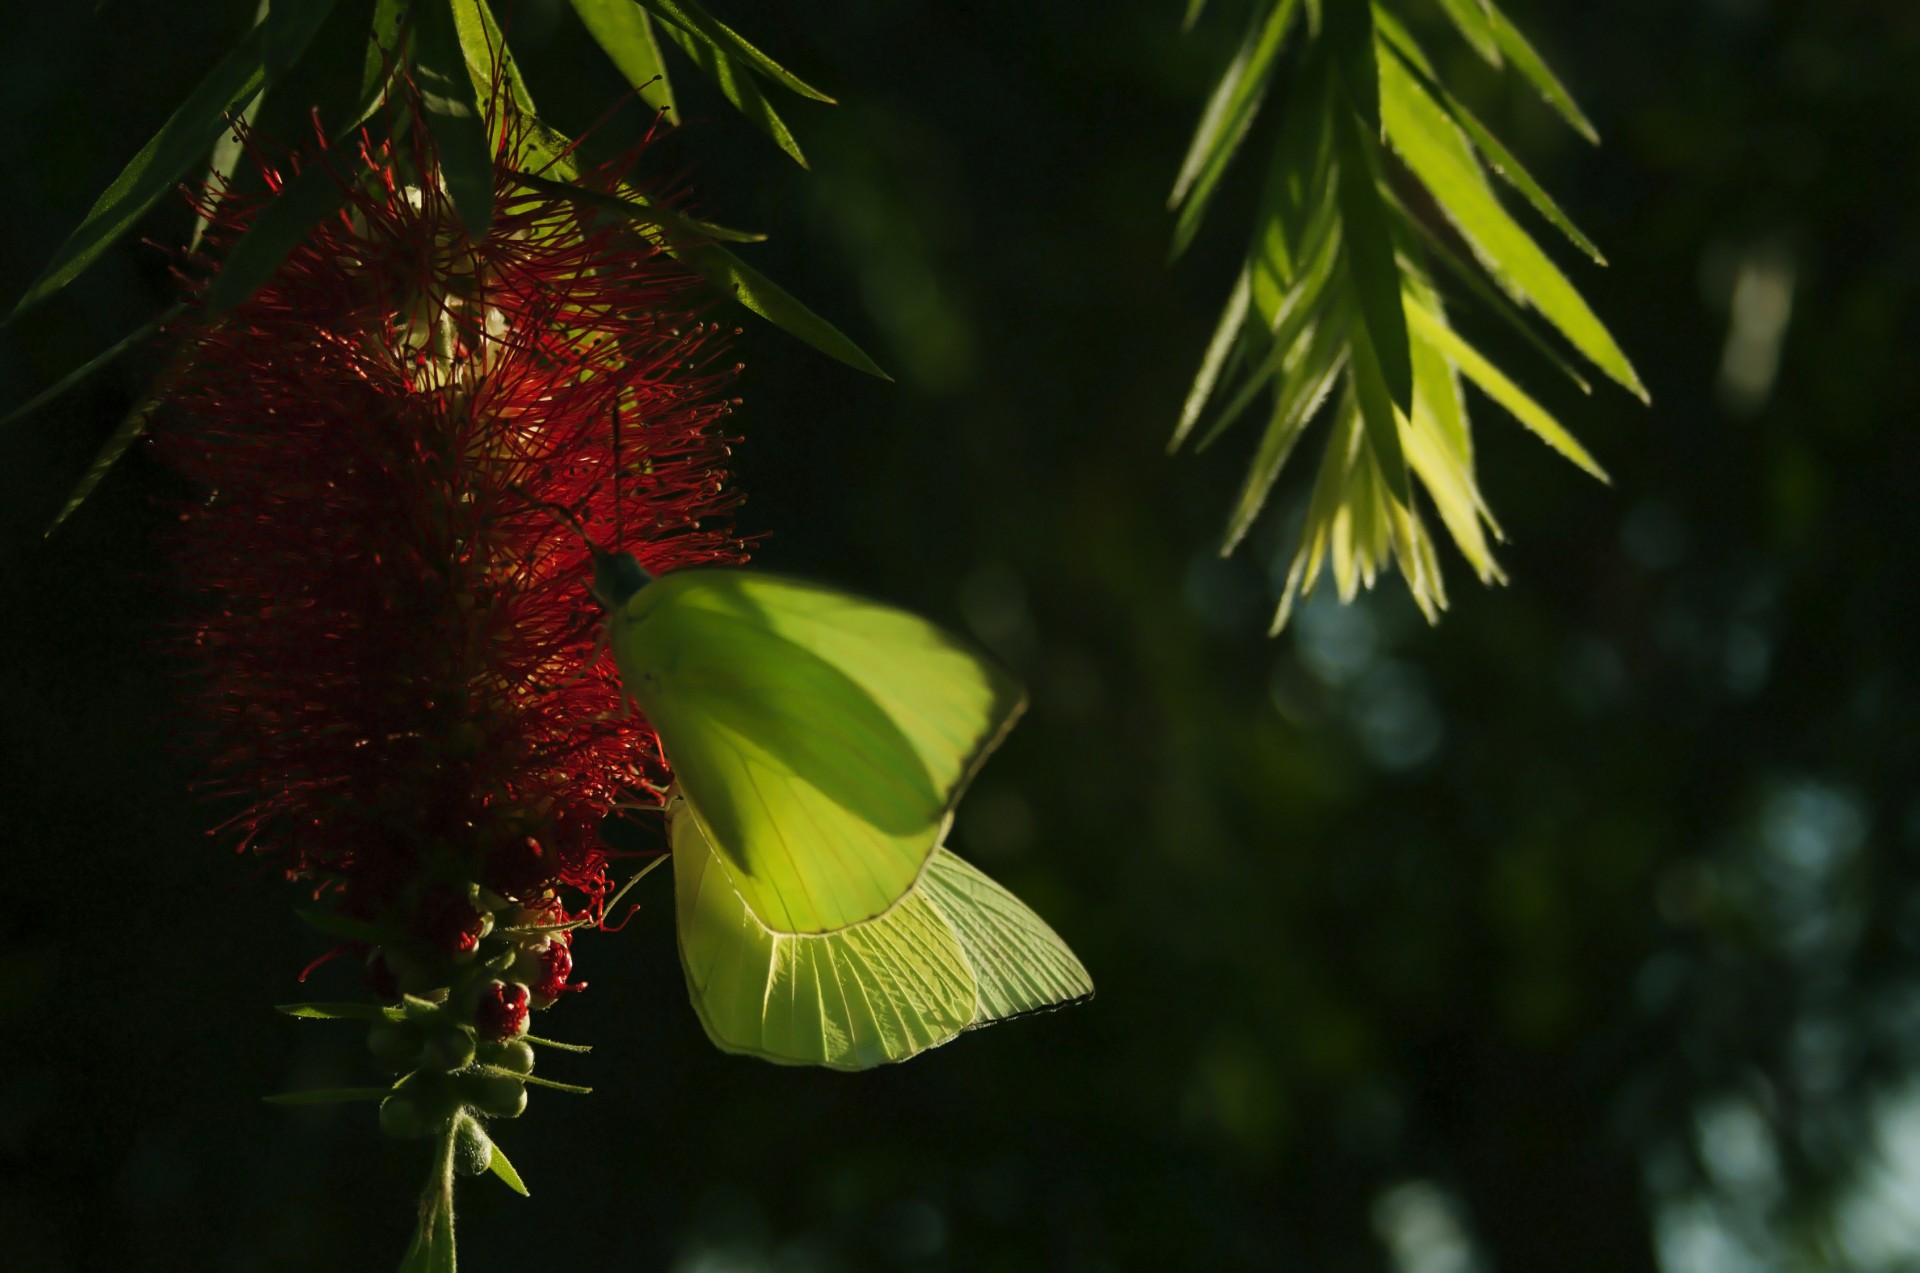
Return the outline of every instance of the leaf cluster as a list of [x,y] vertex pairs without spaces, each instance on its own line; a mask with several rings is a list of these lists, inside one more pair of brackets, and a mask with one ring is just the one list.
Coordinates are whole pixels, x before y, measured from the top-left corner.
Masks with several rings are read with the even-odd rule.
[[[1624,353],[1565,275],[1501,201],[1492,178],[1498,176],[1584,255],[1604,266],[1600,253],[1502,143],[1438,79],[1433,63],[1391,5],[1356,0],[1262,0],[1204,111],[1172,193],[1175,254],[1188,248],[1293,46],[1252,239],[1169,446],[1205,448],[1261,404],[1266,418],[1222,540],[1223,556],[1237,548],[1263,510],[1281,471],[1316,418],[1331,422],[1272,629],[1277,632],[1329,567],[1345,601],[1395,565],[1427,619],[1435,622],[1447,599],[1426,503],[1484,583],[1505,580],[1490,545],[1502,535],[1477,483],[1463,376],[1567,459],[1604,481],[1600,465],[1544,407],[1462,337],[1449,318],[1440,278],[1519,332],[1585,391],[1589,385],[1537,331],[1528,310],[1602,373],[1644,400],[1647,394]],[[1598,136],[1558,79],[1492,0],[1440,0],[1454,31],[1488,63],[1520,74],[1583,138]],[[1434,227],[1409,204],[1435,207],[1444,223]]]
[[[514,161],[522,185],[568,198],[620,219],[749,310],[828,355],[882,379],[886,373],[846,335],[725,246],[765,238],[705,222],[656,204],[630,185],[613,195],[576,185],[575,141],[542,121],[489,0],[379,0],[373,10],[358,109],[334,139],[380,131],[431,156],[466,233],[483,238],[492,223],[496,153],[511,137],[525,137]],[[70,284],[131,230],[165,194],[203,162],[215,190],[230,187],[243,147],[240,138],[268,91],[298,64],[334,8],[333,0],[263,0],[252,25],[109,186],[2,321],[10,323]],[[778,91],[830,104],[834,100],[787,70],[692,0],[572,0],[572,7],[595,40],[648,104],[670,121],[675,107],[660,38],[682,51],[742,113],[803,167],[804,155],[767,95]],[[234,243],[208,286],[206,312],[215,318],[247,300],[310,230],[344,203],[343,173],[315,163],[279,185],[246,234]],[[141,434],[179,369],[173,368],[108,438],[53,524],[64,522]],[[130,334],[0,420],[2,426],[53,399],[184,312],[178,305]],[[409,137],[417,112],[396,109],[397,86],[411,83],[422,136]],[[194,225],[188,248],[198,248],[206,229],[204,215]],[[333,147],[335,159],[354,148]]]

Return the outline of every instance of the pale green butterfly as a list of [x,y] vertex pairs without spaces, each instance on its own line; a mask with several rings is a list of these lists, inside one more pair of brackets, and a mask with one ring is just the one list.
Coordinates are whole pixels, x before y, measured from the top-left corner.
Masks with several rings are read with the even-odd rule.
[[627,691],[656,730],[690,814],[731,868],[743,899],[768,925],[789,934],[830,932],[874,918],[905,895],[942,841],[965,783],[1025,705],[1011,675],[961,641],[914,615],[822,586],[736,569],[687,569],[650,580],[628,554],[599,554],[594,593],[608,609],[607,635]]
[[941,847],[960,791],[1024,705],[1012,677],[964,643],[914,615],[830,588],[741,570],[695,569],[651,580],[627,554],[598,554],[594,592],[608,609],[608,636],[625,685],[657,731],[677,778],[672,830],[681,949],[696,1007],[716,1044],[779,1061],[856,1069],[911,1056],[973,1026],[1085,997],[1092,989],[1083,967],[1046,925],[1006,892]]
[[767,926],[746,903],[725,858],[714,850],[684,802],[675,798],[669,810],[680,953],[692,1001],[709,1038],[721,1049],[783,1063],[855,1071],[904,1060],[976,1027],[1090,998],[1094,988],[1085,967],[1051,928],[1012,894],[945,848],[938,848],[914,884],[895,904],[873,919],[825,934],[789,934]]

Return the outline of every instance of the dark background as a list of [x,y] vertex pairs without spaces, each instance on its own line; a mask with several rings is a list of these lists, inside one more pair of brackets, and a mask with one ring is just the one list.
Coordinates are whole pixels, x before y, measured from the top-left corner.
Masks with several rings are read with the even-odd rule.
[[[1920,788],[1916,788],[1920,187],[1920,11],[1906,0],[1511,2],[1606,137],[1591,150],[1409,3],[1445,73],[1610,255],[1605,272],[1556,252],[1639,365],[1653,409],[1603,387],[1585,399],[1494,327],[1471,331],[1572,426],[1616,479],[1599,486],[1475,399],[1484,488],[1508,532],[1509,588],[1485,591],[1449,556],[1454,611],[1429,631],[1393,580],[1351,610],[1316,602],[1280,640],[1262,635],[1305,496],[1299,471],[1239,557],[1212,555],[1247,440],[1172,460],[1162,448],[1241,249],[1255,173],[1240,171],[1189,258],[1169,268],[1164,195],[1239,16],[1230,0],[1184,40],[1177,0],[920,6],[881,0],[716,4],[718,13],[843,101],[789,112],[816,171],[800,172],[683,70],[687,127],[652,162],[690,178],[713,216],[775,234],[752,258],[864,343],[899,379],[868,381],[746,316],[738,473],[763,565],[840,581],[969,628],[1027,677],[1035,707],[968,797],[955,843],[1056,923],[1100,983],[1091,1006],[970,1036],[906,1066],[861,1076],[788,1071],[715,1053],[685,1003],[663,876],[626,932],[580,943],[591,988],[542,1025],[597,1050],[542,1069],[600,1089],[584,1101],[546,1092],[500,1136],[534,1192],[462,1186],[463,1268],[912,1269],[1708,1270],[1920,1267]],[[424,1155],[380,1139],[364,1107],[290,1112],[261,1105],[262,1092],[369,1079],[357,1029],[273,1015],[324,940],[292,922],[292,889],[211,841],[165,730],[175,684],[150,635],[166,612],[154,465],[137,453],[59,534],[39,533],[153,368],[135,355],[0,436],[0,1264],[23,1269],[390,1269],[404,1247]],[[16,5],[0,57],[0,297],[18,296],[73,222],[250,18],[253,0],[160,5]],[[131,242],[0,341],[0,403],[17,403],[169,303],[163,255]],[[537,99],[564,129],[584,128],[622,88],[562,3],[502,3]],[[288,132],[357,65],[367,4],[342,1],[305,73],[262,121]],[[142,228],[177,243],[188,218],[170,204]],[[1764,302],[1792,296],[1783,342]]]

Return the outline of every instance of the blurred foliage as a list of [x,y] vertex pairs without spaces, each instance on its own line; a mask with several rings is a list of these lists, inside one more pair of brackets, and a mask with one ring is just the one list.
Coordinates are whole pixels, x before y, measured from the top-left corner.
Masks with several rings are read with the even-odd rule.
[[[1169,464],[1161,447],[1240,258],[1206,238],[1169,270],[1164,192],[1234,25],[1181,38],[1174,0],[919,9],[870,0],[756,11],[754,36],[843,104],[790,110],[814,172],[783,162],[708,84],[675,81],[688,124],[650,159],[738,223],[779,228],[762,259],[901,378],[871,382],[762,327],[747,331],[740,476],[764,565],[856,586],[972,628],[1029,678],[1036,705],[970,795],[955,843],[1045,914],[1085,958],[1101,994],[1089,1007],[967,1038],[904,1067],[864,1076],[789,1072],[713,1053],[675,969],[664,880],[625,932],[581,943],[589,990],[553,1016],[551,1032],[598,1045],[560,1075],[598,1087],[500,1132],[534,1197],[476,1189],[461,1219],[467,1268],[492,1270],[536,1241],[567,1262],[672,1269],[1896,1269],[1919,1259],[1920,785],[1920,595],[1907,548],[1920,540],[1915,205],[1920,17],[1909,3],[1704,0],[1509,6],[1608,140],[1596,151],[1461,47],[1437,69],[1611,256],[1590,297],[1634,354],[1657,407],[1542,384],[1542,399],[1610,470],[1612,489],[1550,466],[1516,429],[1484,432],[1479,479],[1511,532],[1508,589],[1466,595],[1436,632],[1391,588],[1344,609],[1317,597],[1277,643],[1256,622],[1276,601],[1306,492],[1292,489],[1232,560],[1207,550],[1231,456]],[[268,1011],[324,943],[287,922],[289,890],[205,839],[190,753],[167,744],[173,683],[146,635],[169,613],[160,474],[139,452],[51,542],[38,533],[153,370],[134,357],[16,427],[0,467],[7,912],[0,993],[12,1042],[0,1071],[0,1231],[12,1268],[342,1269],[381,1266],[403,1241],[419,1164],[382,1141],[362,1111],[264,1107],[261,1092],[361,1080],[350,1034]],[[21,11],[5,52],[0,295],[11,296],[253,10],[251,0],[201,6]],[[172,301],[161,254],[128,244],[0,341],[0,398],[23,399]],[[563,128],[582,129],[624,85],[556,0],[501,5],[528,64],[570,68],[530,88]],[[1214,215],[1246,222],[1260,194],[1255,172],[1228,174]],[[313,91],[295,77],[261,121],[291,136]],[[315,65],[353,65],[363,50],[331,22],[315,39]],[[187,208],[169,204],[144,229],[166,243],[190,232]],[[1493,325],[1472,334],[1502,364],[1531,354]],[[308,990],[327,998],[351,977],[332,966]]]

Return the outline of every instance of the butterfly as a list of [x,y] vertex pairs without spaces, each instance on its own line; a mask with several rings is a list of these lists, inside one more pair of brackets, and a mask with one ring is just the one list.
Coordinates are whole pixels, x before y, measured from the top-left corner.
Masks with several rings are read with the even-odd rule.
[[821,585],[740,569],[688,569],[652,579],[626,553],[598,555],[594,593],[608,610],[607,637],[626,690],[655,729],[675,778],[669,809],[680,949],[696,1011],[718,1046],[786,1063],[857,1069],[910,1057],[971,1027],[1088,997],[1092,984],[1079,960],[1033,911],[943,846],[967,782],[1024,708],[1024,694],[1009,672],[959,638],[906,611]]

